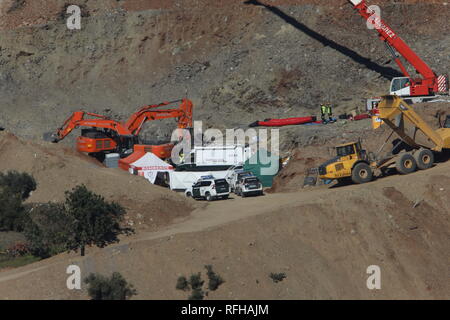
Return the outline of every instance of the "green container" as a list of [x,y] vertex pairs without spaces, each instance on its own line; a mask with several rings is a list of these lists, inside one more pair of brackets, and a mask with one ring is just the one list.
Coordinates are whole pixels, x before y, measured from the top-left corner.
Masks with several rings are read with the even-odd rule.
[[272,187],[273,179],[279,171],[280,167],[280,157],[273,155],[265,149],[261,149],[246,161],[244,165],[244,170],[251,171],[254,175],[258,177],[264,187]]

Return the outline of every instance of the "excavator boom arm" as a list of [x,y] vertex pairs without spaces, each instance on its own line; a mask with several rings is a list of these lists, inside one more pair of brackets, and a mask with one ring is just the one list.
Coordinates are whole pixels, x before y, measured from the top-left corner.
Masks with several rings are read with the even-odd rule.
[[[55,143],[63,139],[75,129],[81,126],[86,127],[92,127],[110,129],[114,131],[119,135],[124,136],[128,136],[132,133],[124,127],[121,123],[110,119],[104,116],[92,113],[81,111],[75,111],[64,123],[52,136]],[[95,118],[89,119],[84,119],[85,116],[90,116]]]
[[[193,105],[191,101],[187,99],[177,100],[179,101],[168,102],[164,102],[160,104],[156,105],[145,106],[131,116],[125,124],[125,126],[133,135],[138,135],[141,130],[144,123],[148,121],[164,119],[171,118],[178,118],[178,128],[185,128],[192,127],[192,111]],[[175,102],[179,102],[180,100],[181,102],[180,106],[176,109],[162,109],[154,110],[154,109],[162,106],[166,106]]]

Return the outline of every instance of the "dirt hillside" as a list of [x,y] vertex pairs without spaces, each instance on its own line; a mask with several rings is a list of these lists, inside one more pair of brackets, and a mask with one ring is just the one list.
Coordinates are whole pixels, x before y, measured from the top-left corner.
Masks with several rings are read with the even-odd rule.
[[[394,175],[360,186],[301,188],[305,170],[333,157],[335,144],[362,139],[367,150],[376,152],[389,135],[387,127],[372,131],[370,120],[337,122],[329,125],[291,126],[280,129],[281,157],[289,156],[289,163],[279,174],[272,189],[264,197],[238,198],[210,203],[193,201],[120,170],[109,169],[74,150],[73,141],[79,133],[79,128],[58,145],[42,142],[42,133],[57,129],[73,111],[82,109],[123,120],[141,106],[188,96],[194,103],[194,119],[203,121],[204,128],[245,128],[255,120],[318,115],[321,102],[332,102],[335,116],[345,112],[364,111],[366,98],[386,94],[391,78],[401,75],[384,46],[345,0],[277,0],[273,1],[215,0],[0,0],[0,127],[7,129],[0,133],[0,172],[13,169],[30,173],[37,179],[38,189],[31,195],[30,202],[62,201],[65,191],[83,183],[109,200],[116,200],[128,209],[127,222],[136,228],[136,234],[104,249],[88,248],[86,258],[74,254],[63,254],[12,270],[0,271],[0,299],[87,299],[86,287],[78,293],[66,289],[66,266],[78,263],[85,277],[92,272],[107,274],[118,270],[137,288],[139,299],[186,299],[187,293],[175,290],[176,278],[204,270],[204,265],[211,264],[226,282],[207,299],[449,299],[448,264],[450,260],[450,162],[439,162],[434,168],[404,176]],[[382,6],[382,16],[438,74],[449,73],[450,41],[450,10],[447,2],[418,0],[374,0],[368,2]],[[166,140],[176,124],[168,120],[147,123],[141,139]],[[437,127],[436,113],[448,114],[449,102],[416,106],[432,127]],[[70,4],[78,4],[82,10],[82,30],[68,30],[66,8]],[[367,268],[371,265],[381,266],[382,290],[369,291],[366,286]],[[273,272],[285,272],[288,278],[276,284],[268,276]]]
[[[306,170],[317,167],[326,161],[336,156],[336,151],[334,147],[340,144],[361,140],[363,148],[368,152],[372,152],[381,156],[389,152],[395,144],[393,141],[399,138],[396,134],[391,135],[392,131],[388,126],[384,125],[374,131],[372,128],[372,119],[357,121],[343,121],[339,120],[336,124],[324,126],[319,126],[318,128],[298,127],[283,128],[280,134],[284,136],[281,148],[289,151],[281,153],[289,159],[287,164],[275,178],[274,185],[268,192],[290,192],[298,190],[303,186]],[[450,103],[446,102],[436,102],[430,103],[414,104],[414,109],[428,125],[434,129],[441,128],[445,117],[450,114]],[[307,135],[301,132],[308,131]]]
[[[86,291],[72,292],[66,289],[66,266],[73,263],[80,266],[84,276],[94,271],[106,274],[119,270],[138,290],[138,299],[186,299],[187,294],[175,289],[177,277],[203,271],[204,264],[211,264],[226,281],[216,292],[210,293],[209,299],[448,299],[450,290],[447,278],[449,255],[450,207],[447,200],[450,196],[450,166],[447,162],[432,169],[403,177],[393,176],[366,185],[270,195],[260,198],[235,199],[211,203],[206,208],[194,211],[191,218],[157,233],[141,233],[117,245],[100,250],[92,249],[85,258],[65,254],[18,269],[0,273],[0,296],[6,299],[73,299],[86,298]],[[368,265],[377,265],[381,267],[382,289],[371,291],[366,286]],[[288,277],[276,285],[268,276],[272,272],[284,272]]]
[[[373,31],[366,28],[364,22],[345,1],[268,1],[264,2],[179,0],[167,1],[71,1],[83,8],[82,30],[67,30],[64,9],[68,2],[61,0],[19,1],[23,5],[4,10],[2,23],[6,24],[0,34],[0,62],[2,69],[0,76],[0,124],[20,136],[41,139],[43,132],[57,129],[73,110],[82,109],[125,119],[140,106],[187,96],[195,103],[195,119],[204,121],[205,127],[230,128],[246,125],[256,120],[277,117],[317,115],[319,104],[328,99],[340,110],[363,109],[365,98],[386,93],[391,77],[399,75],[398,69]],[[450,9],[439,1],[376,1],[382,8],[384,17],[438,74],[448,72],[449,39],[448,24]],[[161,123],[150,123],[143,134],[150,138],[167,138],[175,125],[168,121]]]
[[107,200],[119,202],[128,210],[128,222],[138,229],[149,229],[153,230],[167,224],[177,218],[183,218],[188,216],[196,204],[177,194],[161,187],[154,186],[142,177],[134,176],[120,169],[109,169],[89,157],[61,145],[39,144],[25,141],[7,132],[0,132],[0,171],[15,170],[33,175],[38,184],[37,189],[32,194],[28,202],[52,202],[64,200],[64,192],[84,183],[89,189],[104,196]]

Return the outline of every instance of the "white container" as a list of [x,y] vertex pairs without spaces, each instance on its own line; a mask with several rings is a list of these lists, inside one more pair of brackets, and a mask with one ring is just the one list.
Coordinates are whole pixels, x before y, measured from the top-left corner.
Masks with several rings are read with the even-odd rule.
[[195,147],[193,151],[194,155],[195,163],[198,166],[227,166],[225,165],[233,166],[244,163],[250,156],[250,148],[238,145],[230,145],[226,146],[213,146]]

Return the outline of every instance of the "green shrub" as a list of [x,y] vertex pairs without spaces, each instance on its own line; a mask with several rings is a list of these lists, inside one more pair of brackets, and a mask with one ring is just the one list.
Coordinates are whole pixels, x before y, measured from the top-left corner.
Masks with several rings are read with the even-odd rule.
[[0,188],[8,189],[14,194],[19,195],[23,200],[27,199],[30,195],[32,191],[36,190],[36,181],[32,176],[27,173],[21,173],[14,171],[8,171],[6,174],[2,172],[0,174]]
[[7,188],[0,188],[0,231],[16,231],[20,232],[23,231],[25,225],[28,217],[22,204],[22,200],[20,196],[12,192]]
[[[205,296],[207,296],[209,292],[207,291],[203,291],[204,282],[201,277],[201,273],[197,273],[190,276],[188,281],[185,276],[180,276],[177,281],[176,289],[184,291],[192,290],[188,298],[190,300],[203,300]],[[207,275],[209,280],[208,287],[209,291],[215,291],[224,281],[221,277],[214,272],[211,265],[206,265]]]
[[177,280],[176,289],[180,290],[185,291],[189,290],[189,284],[185,276],[180,276]]
[[19,173],[16,171],[10,171],[6,173],[0,172],[0,231],[15,231],[22,232],[28,219],[26,211],[22,204],[23,201],[28,198],[32,191],[36,190],[36,183],[33,177],[25,173]]
[[205,295],[204,291],[200,289],[193,289],[190,296],[189,295],[188,300],[203,300]]
[[46,203],[48,204],[42,204],[32,208],[29,215],[30,219],[25,227],[24,234],[28,242],[30,251],[34,255],[41,258],[47,258],[57,254],[63,252],[67,249],[67,244],[72,232],[73,219],[67,214],[63,204]]
[[56,204],[50,203],[38,205],[31,208],[28,221],[25,227],[25,235],[30,247],[30,252],[34,255],[42,258],[46,258],[55,255],[64,251],[69,251],[81,249],[81,255],[84,255],[85,246],[90,245],[95,245],[99,247],[103,247],[111,243],[119,241],[118,235],[131,233],[133,230],[129,228],[122,228],[121,225],[125,211],[121,206],[115,203],[109,203],[102,197],[89,191],[84,185],[75,187],[71,192],[66,192],[66,199],[64,204]]
[[220,285],[223,284],[224,280],[218,275],[214,272],[211,265],[206,265],[205,267],[207,271],[207,275],[209,280],[208,287],[209,290],[213,291],[217,290]]
[[88,293],[92,300],[126,300],[137,294],[136,290],[134,289],[132,285],[127,283],[127,282],[120,273],[114,272],[110,278],[97,274],[91,274],[85,279],[85,283],[89,285]]
[[272,273],[268,276],[276,283],[283,281],[286,277],[286,274],[284,273]]
[[83,185],[75,187],[71,192],[66,192],[65,208],[72,221],[72,232],[68,240],[68,249],[76,251],[80,249],[82,257],[84,254],[85,246],[90,245],[95,245],[102,248],[111,243],[118,242],[118,235],[123,234],[129,234],[134,231],[130,228],[122,228],[120,223],[124,220],[125,210],[120,205],[114,202],[108,202],[101,196],[90,191]]
[[189,283],[191,287],[193,290],[197,289],[201,289],[205,281],[201,280],[201,273],[196,273],[198,274],[192,274],[190,278]]

